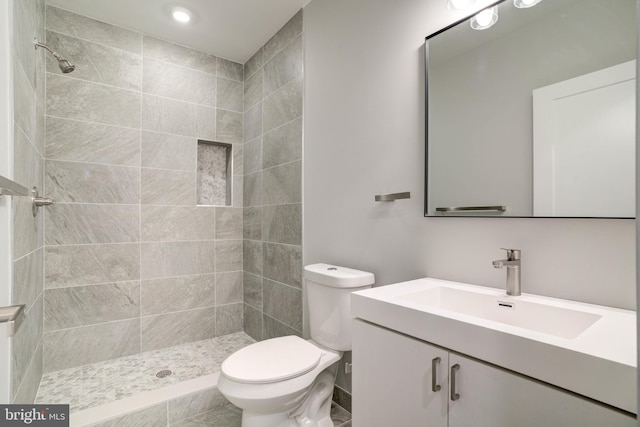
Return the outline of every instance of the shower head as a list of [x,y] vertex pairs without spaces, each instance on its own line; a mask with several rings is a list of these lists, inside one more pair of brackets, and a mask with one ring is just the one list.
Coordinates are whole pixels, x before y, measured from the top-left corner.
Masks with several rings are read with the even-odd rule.
[[54,56],[58,61],[58,65],[63,74],[64,73],[69,73],[75,70],[75,65],[72,64],[67,60],[62,57],[61,57],[54,52]]
[[74,71],[75,67],[70,62],[54,51],[46,45],[42,43],[38,42],[38,40],[34,38],[34,46],[36,50],[39,46],[45,49],[51,53],[58,62],[58,65],[61,71],[66,74]]

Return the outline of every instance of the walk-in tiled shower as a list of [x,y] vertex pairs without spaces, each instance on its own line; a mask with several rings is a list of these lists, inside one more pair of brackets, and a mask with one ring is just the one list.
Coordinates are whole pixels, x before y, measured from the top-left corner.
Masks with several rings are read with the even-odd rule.
[[[13,401],[40,403],[70,403],[72,413],[82,413],[132,398],[139,416],[160,410],[156,407],[139,407],[149,393],[194,381],[199,392],[216,393],[214,380],[224,356],[256,340],[292,333],[302,336],[301,242],[302,64],[302,12],[298,13],[244,65],[54,7],[41,0],[14,1],[15,180],[28,187],[35,185],[56,202],[35,219],[19,199],[14,200],[14,303],[26,305],[27,317],[14,342],[12,394]],[[240,415],[219,399],[210,399],[209,404],[196,409],[234,424]],[[72,73],[62,75],[55,59],[32,47],[34,37],[63,54],[76,67]],[[334,414],[341,425],[349,419],[337,409]],[[189,391],[183,386],[178,396],[188,402]],[[171,419],[171,398],[163,401]],[[155,376],[161,370],[171,370],[171,375]]]

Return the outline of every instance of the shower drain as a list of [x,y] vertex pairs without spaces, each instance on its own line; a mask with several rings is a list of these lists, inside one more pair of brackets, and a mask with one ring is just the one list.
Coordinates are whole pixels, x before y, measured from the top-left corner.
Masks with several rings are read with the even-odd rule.
[[156,377],[160,378],[164,378],[168,376],[172,375],[172,371],[167,369],[163,370],[162,370],[156,373]]

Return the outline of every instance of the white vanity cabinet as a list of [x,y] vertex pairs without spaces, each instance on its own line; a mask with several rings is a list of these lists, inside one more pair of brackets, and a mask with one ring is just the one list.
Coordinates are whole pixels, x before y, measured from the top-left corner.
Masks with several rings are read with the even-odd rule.
[[[447,374],[448,352],[440,348],[359,320],[354,320],[353,327],[352,422],[355,427],[411,427],[415,426],[444,427],[448,426],[447,413],[448,409],[447,395],[448,381]],[[435,378],[436,387],[432,386]]]
[[[378,326],[356,319],[353,326],[353,427],[437,427],[441,426],[456,427],[572,427],[628,427],[636,426],[635,418],[606,406],[546,384]],[[433,378],[440,389],[434,392]],[[434,358],[440,358],[439,363],[434,363]]]

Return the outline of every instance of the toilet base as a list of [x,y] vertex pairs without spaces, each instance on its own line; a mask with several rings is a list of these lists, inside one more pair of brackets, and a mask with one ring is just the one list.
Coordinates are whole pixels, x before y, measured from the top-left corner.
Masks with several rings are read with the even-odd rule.
[[294,427],[294,426],[288,412],[284,412],[266,415],[264,414],[253,414],[245,410],[242,414],[242,422],[241,427]]
[[334,424],[329,415],[311,424],[308,420],[300,424],[290,417],[289,413],[285,412],[281,413],[265,415],[266,414],[253,414],[243,410],[241,427],[334,427]]
[[269,414],[259,413],[254,413],[244,410],[242,414],[242,422],[241,427],[334,427],[334,424],[330,417],[333,389],[338,363],[334,364],[319,374],[315,381],[313,386],[307,391],[301,403],[293,411],[288,411]]

